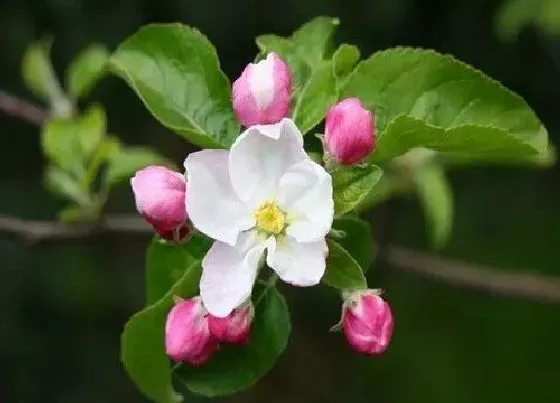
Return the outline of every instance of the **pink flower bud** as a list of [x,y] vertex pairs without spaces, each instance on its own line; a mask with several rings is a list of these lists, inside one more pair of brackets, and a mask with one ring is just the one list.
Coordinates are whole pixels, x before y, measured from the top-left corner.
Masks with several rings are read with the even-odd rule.
[[134,193],[137,210],[146,220],[163,238],[176,241],[184,238],[189,231],[185,222],[187,218],[187,213],[185,205],[186,189],[186,182],[184,176],[163,166],[149,166],[137,172],[131,180],[131,185]]
[[253,305],[250,301],[235,309],[225,318],[210,316],[209,321],[209,327],[211,335],[220,342],[246,345],[249,341],[249,336],[252,322],[254,315],[254,309]]
[[266,59],[248,65],[237,80],[233,84],[232,93],[233,105],[236,115],[243,126],[247,127],[259,124],[275,124],[288,115],[292,85],[291,73],[287,64],[274,53],[269,53]]
[[330,108],[326,116],[325,143],[328,151],[338,163],[346,165],[355,164],[360,162],[371,153],[376,144],[374,121],[372,113],[363,108],[360,100],[356,98],[348,98]]
[[218,342],[211,336],[208,321],[209,315],[203,305],[200,297],[196,297],[191,299],[181,301],[174,306],[168,314],[165,329],[165,346],[167,355],[175,361],[180,362],[186,362],[194,366],[202,365],[210,359],[218,347]]
[[393,331],[393,318],[389,304],[381,298],[377,291],[371,290],[354,292],[350,294],[345,298],[342,322],[343,331],[349,343],[355,351],[369,355],[378,355],[383,353],[387,348],[390,342]]

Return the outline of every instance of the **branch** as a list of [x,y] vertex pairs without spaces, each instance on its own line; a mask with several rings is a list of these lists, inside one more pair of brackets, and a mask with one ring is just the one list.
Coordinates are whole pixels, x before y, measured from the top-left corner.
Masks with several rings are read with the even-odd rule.
[[102,218],[99,222],[93,223],[82,223],[72,224],[53,221],[44,221],[24,220],[7,216],[0,216],[0,233],[15,236],[31,243],[35,243],[46,241],[77,239],[104,233],[127,234],[148,234],[152,233],[151,228],[140,217],[122,216],[115,215]]
[[440,280],[446,283],[489,292],[501,295],[518,297],[534,301],[560,303],[560,279],[554,277],[537,274],[508,272],[501,269],[458,261],[453,259],[447,259],[431,254],[420,252],[397,246],[387,246],[382,256],[391,265],[413,272]]
[[[535,301],[560,303],[560,279],[550,276],[525,273],[514,273],[496,268],[466,263],[452,259],[443,258],[429,253],[413,251],[407,248],[391,245],[387,245],[379,256],[392,266],[425,276],[437,279],[445,283],[489,292],[501,295],[517,297]],[[139,234],[152,235],[153,231],[140,216],[125,216],[113,215],[102,218],[97,224],[70,224],[53,221],[42,221],[26,220],[5,216],[0,216],[0,234],[9,235],[33,243],[64,240],[78,239],[101,234]]]
[[10,94],[0,89],[0,111],[8,115],[18,118],[34,125],[42,125],[44,121],[48,118],[49,113],[45,110],[35,105]]

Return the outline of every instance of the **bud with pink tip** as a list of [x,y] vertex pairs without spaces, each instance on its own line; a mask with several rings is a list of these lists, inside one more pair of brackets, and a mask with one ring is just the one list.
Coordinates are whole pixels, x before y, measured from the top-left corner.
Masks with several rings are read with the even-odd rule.
[[185,205],[186,191],[186,182],[184,176],[163,166],[149,166],[138,171],[131,180],[131,185],[134,193],[137,210],[158,233],[163,239],[179,241],[185,238],[189,231],[186,223],[187,213]]
[[218,348],[218,342],[211,336],[208,322],[209,314],[203,305],[200,297],[196,297],[191,299],[179,301],[168,313],[165,329],[165,346],[167,355],[175,361],[188,363],[194,366],[198,366],[207,362]]
[[358,291],[345,295],[342,323],[343,331],[349,343],[354,350],[367,355],[378,355],[383,353],[387,348],[390,342],[392,335],[394,326],[392,313],[389,304],[380,297],[378,290],[368,290],[364,291]]
[[269,53],[266,59],[248,65],[237,80],[233,83],[232,96],[234,110],[239,120],[243,126],[248,127],[255,125],[273,124],[278,122],[288,115],[292,85],[291,73],[287,64],[275,53]]
[[249,336],[252,322],[254,315],[254,307],[251,301],[248,302],[233,310],[227,317],[223,318],[212,316],[209,319],[209,327],[212,336],[220,342],[235,344],[241,344],[246,345],[249,341]]
[[357,98],[348,98],[330,108],[326,117],[325,144],[329,154],[339,163],[345,165],[355,164],[360,162],[371,153],[376,144],[374,121],[373,116],[371,112],[363,108],[361,101]]

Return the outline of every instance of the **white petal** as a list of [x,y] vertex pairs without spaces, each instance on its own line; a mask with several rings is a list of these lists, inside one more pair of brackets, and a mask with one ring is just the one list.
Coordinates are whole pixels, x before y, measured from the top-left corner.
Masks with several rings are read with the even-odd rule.
[[260,110],[267,108],[273,98],[275,85],[274,80],[274,59],[272,54],[268,54],[267,58],[255,64],[251,64],[251,70],[249,75],[248,73],[249,81],[249,86],[255,100],[257,106]]
[[206,308],[213,315],[219,317],[226,317],[234,309],[243,303],[251,294],[252,288],[256,278],[260,259],[263,254],[265,245],[254,231],[249,231],[240,235],[237,246],[233,246],[217,241],[212,246],[202,261],[203,270],[200,285],[201,297]]
[[334,210],[332,182],[332,178],[321,166],[307,159],[290,168],[281,178],[278,191],[278,201],[280,208],[287,212],[288,222],[287,234],[293,237],[299,242],[312,242],[325,237],[329,231],[332,225]]
[[228,169],[228,158],[229,152],[224,150],[204,150],[189,155],[185,161],[185,168],[187,172],[188,188],[186,200],[187,211],[194,226],[200,231],[212,238],[235,246],[239,232],[252,228],[255,224],[255,220],[248,206],[241,202],[231,186]]
[[252,203],[253,207],[274,197],[280,178],[289,167],[307,158],[303,146],[303,138],[301,133],[290,119],[284,119],[278,124],[252,126],[239,136],[231,148],[229,163],[230,176],[233,187],[241,200]]
[[299,243],[291,237],[287,236],[288,237],[269,240],[268,244],[267,263],[278,275],[282,280],[288,283],[299,286],[311,286],[319,283],[325,271],[327,251],[328,251],[325,238],[315,242],[303,243]]

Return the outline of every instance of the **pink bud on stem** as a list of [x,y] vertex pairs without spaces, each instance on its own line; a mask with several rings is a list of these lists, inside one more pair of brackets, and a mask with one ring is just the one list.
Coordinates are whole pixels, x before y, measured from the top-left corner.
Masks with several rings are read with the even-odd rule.
[[162,238],[178,242],[186,238],[190,232],[190,228],[187,222],[188,217],[185,205],[187,189],[185,177],[179,173],[162,166],[149,166],[137,172],[130,182],[134,193],[137,210]]
[[218,348],[218,342],[210,333],[208,320],[210,316],[203,305],[200,296],[186,300],[182,300],[173,307],[168,314],[165,329],[165,348],[168,356],[177,362],[185,362],[193,366],[199,366],[207,362]]
[[242,125],[246,127],[257,125],[273,124],[278,122],[288,115],[292,85],[292,79],[289,67],[276,53],[269,53],[265,60],[248,64],[238,79],[233,83],[232,92],[232,100],[235,113]]
[[357,98],[348,98],[330,108],[327,114],[324,141],[327,152],[338,164],[349,165],[359,163],[371,153],[376,144],[374,118],[371,112],[363,108],[361,101]]
[[254,315],[254,307],[251,301],[249,301],[235,309],[225,318],[210,316],[209,321],[209,327],[211,335],[220,342],[235,344],[247,345],[249,341],[249,336]]
[[388,347],[392,336],[394,325],[392,313],[389,305],[379,294],[377,290],[354,291],[344,296],[342,324],[343,331],[351,347],[358,352],[368,355],[381,355]]

